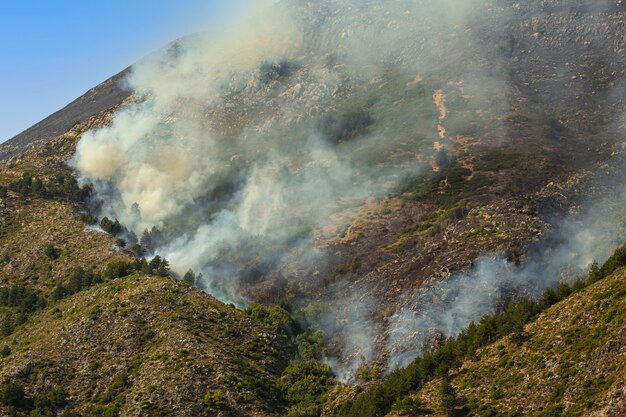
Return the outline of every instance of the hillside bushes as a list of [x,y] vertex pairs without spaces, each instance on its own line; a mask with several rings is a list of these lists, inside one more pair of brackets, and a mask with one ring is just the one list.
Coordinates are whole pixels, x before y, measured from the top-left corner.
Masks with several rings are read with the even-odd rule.
[[90,287],[96,284],[103,282],[102,276],[93,270],[87,270],[80,268],[72,273],[66,286],[60,284],[55,287],[53,294],[53,300],[59,300],[67,296],[77,293],[82,290]]
[[511,305],[503,312],[490,316],[485,316],[477,323],[471,323],[468,328],[455,338],[451,338],[436,352],[414,360],[408,367],[392,372],[382,382],[343,406],[337,414],[342,417],[372,417],[386,415],[397,402],[396,407],[401,407],[406,396],[433,378],[447,376],[449,370],[460,366],[463,360],[471,357],[478,348],[485,346],[502,337],[511,335],[513,340],[523,341],[524,337],[524,325],[533,320],[543,311],[572,293],[580,290],[598,280],[606,277],[618,269],[626,265],[626,244],[620,248],[599,268],[592,269],[586,282],[578,282],[571,286],[562,284],[556,290],[547,289],[539,301],[524,299]]
[[0,187],[0,195],[6,195],[6,191],[9,190],[26,197],[31,196],[48,199],[54,199],[77,202],[82,201],[90,194],[91,190],[87,187],[81,188],[75,178],[68,174],[59,173],[45,182],[40,178],[34,176],[25,171],[20,179],[9,184],[8,187]]
[[325,398],[325,394],[335,385],[331,369],[323,361],[325,354],[322,333],[313,333],[303,330],[291,316],[289,307],[285,302],[280,305],[266,306],[258,304],[253,304],[246,309],[247,315],[266,326],[271,333],[282,335],[288,343],[289,348],[294,354],[278,379],[271,382],[272,386],[265,390],[269,392],[277,391],[280,396],[280,401],[287,409],[285,416],[292,417],[315,417],[320,415]]
[[52,245],[53,244],[49,244],[44,248],[44,252],[47,257],[51,260],[55,260],[59,258],[61,254],[61,251],[57,248]]
[[102,230],[114,237],[121,233],[123,229],[121,224],[120,223],[117,219],[114,221],[108,218],[109,217],[104,217],[100,222],[100,226]]
[[[16,409],[25,412],[30,411],[29,416],[34,417],[47,417],[56,416],[58,411],[63,410],[68,405],[67,396],[67,392],[61,387],[54,387],[46,391],[36,394],[32,397],[27,396],[22,383],[9,381],[0,385],[0,403],[5,406],[9,407],[12,411],[11,415],[15,415]],[[68,412],[63,414],[68,416],[75,415]]]
[[39,308],[45,307],[46,303],[44,299],[39,296],[37,292],[30,287],[22,284],[18,284],[10,287],[4,287],[0,288],[0,306],[11,307],[17,308],[20,313],[30,313]]
[[597,263],[594,262],[591,267],[590,276],[589,275],[590,280],[594,282],[607,276],[611,274],[618,269],[626,265],[626,244],[620,248],[616,250],[612,256],[603,264],[601,268],[597,268]]
[[22,384],[18,383],[11,382],[7,382],[0,386],[0,402],[6,406],[15,407],[22,407],[27,404],[24,388]]

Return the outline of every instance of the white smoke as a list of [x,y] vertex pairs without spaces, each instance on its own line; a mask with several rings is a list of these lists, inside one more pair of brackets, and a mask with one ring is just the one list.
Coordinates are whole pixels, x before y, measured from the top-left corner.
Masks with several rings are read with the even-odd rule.
[[551,245],[545,242],[538,242],[529,249],[529,260],[519,267],[498,256],[484,256],[478,259],[475,266],[471,272],[454,276],[444,282],[439,279],[433,279],[412,293],[405,294],[405,307],[399,310],[390,320],[387,348],[391,358],[388,365],[390,370],[407,365],[416,357],[429,351],[429,342],[440,332],[447,337],[455,337],[472,322],[477,323],[483,315],[496,313],[502,306],[503,300],[524,297],[537,299],[547,288],[553,288],[562,283],[571,285],[578,279],[586,279],[591,262],[604,262],[616,248],[625,243],[626,215],[623,208],[626,204],[626,189],[621,188],[621,192],[611,198],[607,198],[593,205],[585,212],[571,218],[554,221],[558,228],[551,233],[556,242]]
[[[490,2],[449,0],[442,2],[399,0],[387,2],[344,0],[311,2],[281,1],[252,20],[219,34],[199,34],[176,42],[136,64],[128,81],[137,99],[117,113],[111,126],[86,133],[78,144],[73,163],[83,182],[94,186],[101,215],[117,219],[137,235],[156,226],[166,237],[155,253],[165,257],[180,276],[191,269],[204,276],[200,286],[225,301],[246,304],[252,284],[271,271],[282,271],[281,279],[299,281],[302,288],[314,290],[331,254],[315,246],[313,232],[330,225],[340,231],[350,220],[334,216],[343,206],[386,195],[406,178],[430,168],[434,140],[438,140],[436,109],[411,108],[410,114],[398,113],[397,101],[415,94],[413,81],[445,67],[461,71],[466,62],[479,61],[494,48],[476,39],[481,24],[464,25],[468,20],[491,15]],[[436,330],[452,336],[485,313],[492,312],[501,293],[510,285],[532,294],[555,283],[546,274],[538,281],[534,265],[549,263],[545,258],[515,271],[503,261],[483,258],[471,274],[455,276],[442,286],[436,282],[406,296],[406,307],[391,317],[386,351],[391,354],[389,369],[406,364]],[[372,318],[380,303],[373,297],[358,293],[348,300],[328,300],[331,310],[320,324],[331,334],[335,328],[344,331],[334,369],[346,381],[361,364],[380,357],[373,344],[383,331]],[[464,91],[477,102],[508,109],[508,87],[502,74],[490,70],[465,78]],[[607,253],[593,254],[598,245],[589,243],[593,228],[584,228],[586,234],[574,238],[582,268],[593,258],[600,259]],[[563,245],[554,268],[563,267],[573,246]],[[397,80],[388,77],[389,67],[398,71]],[[386,92],[394,81],[402,87]],[[485,17],[489,26],[502,24]],[[347,314],[345,304],[355,306]],[[342,123],[349,123],[346,135]],[[371,108],[374,119],[367,120]],[[362,97],[364,89],[372,95]]]
[[[190,268],[202,271],[207,286],[215,284],[228,290],[230,301],[237,297],[238,279],[226,252],[239,252],[247,246],[246,261],[275,245],[277,254],[287,253],[294,241],[300,242],[313,230],[327,224],[339,201],[357,201],[385,194],[406,176],[416,174],[424,166],[412,155],[401,157],[393,167],[383,165],[401,138],[385,132],[377,135],[358,132],[359,142],[336,143],[319,129],[320,117],[335,108],[363,74],[354,74],[338,62],[329,66],[328,50],[312,50],[302,42],[306,35],[302,18],[293,16],[289,7],[276,7],[245,26],[220,35],[198,35],[176,42],[166,49],[150,56],[135,66],[128,82],[138,99],[117,113],[112,126],[86,133],[78,144],[73,163],[80,173],[82,181],[93,185],[101,201],[101,215],[118,219],[137,235],[155,226],[163,230],[169,239],[157,252],[169,260],[174,270],[181,274]],[[367,128],[368,120],[364,119],[345,129]],[[333,7],[355,8],[347,2],[331,3]],[[353,32],[348,43],[352,48],[359,37]],[[250,248],[250,240],[259,241],[262,247]],[[350,48],[355,57],[363,52]]]

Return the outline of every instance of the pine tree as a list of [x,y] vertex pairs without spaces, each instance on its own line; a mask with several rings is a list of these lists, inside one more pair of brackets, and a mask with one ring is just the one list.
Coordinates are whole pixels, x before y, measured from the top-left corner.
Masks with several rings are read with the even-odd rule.
[[193,270],[190,269],[183,277],[183,280],[191,285],[195,285],[196,281],[196,277],[193,271]]
[[594,282],[600,279],[600,269],[597,262],[593,261],[589,268],[589,273],[588,278],[589,276],[589,282]]
[[370,374],[368,368],[366,364],[365,364],[360,368],[359,373],[359,377],[361,380],[366,382],[370,380]]

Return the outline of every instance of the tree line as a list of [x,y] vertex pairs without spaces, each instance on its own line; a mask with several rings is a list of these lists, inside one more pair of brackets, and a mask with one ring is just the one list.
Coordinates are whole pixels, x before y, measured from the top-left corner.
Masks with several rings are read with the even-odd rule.
[[0,186],[0,197],[5,198],[9,190],[25,197],[35,197],[47,199],[57,199],[76,202],[82,202],[91,192],[90,187],[80,187],[76,179],[69,174],[59,173],[45,181],[40,178],[25,171],[20,179],[12,182],[7,186]]
[[[416,359],[406,368],[394,371],[378,384],[351,401],[343,405],[338,414],[341,417],[373,417],[387,415],[393,408],[399,411],[415,405],[406,397],[434,378],[447,377],[449,371],[460,367],[464,360],[471,358],[477,350],[505,336],[510,336],[513,342],[522,343],[527,337],[524,331],[524,325],[536,319],[543,311],[572,294],[610,275],[618,269],[626,266],[626,244],[616,250],[612,256],[600,267],[594,263],[586,280],[578,280],[572,285],[562,284],[556,289],[547,289],[539,300],[523,299],[510,305],[503,311],[497,314],[484,316],[478,323],[471,323],[466,330],[460,333],[457,337],[448,339],[444,345],[435,352]],[[453,395],[450,386],[443,394],[448,398]],[[451,407],[454,401],[449,401]]]

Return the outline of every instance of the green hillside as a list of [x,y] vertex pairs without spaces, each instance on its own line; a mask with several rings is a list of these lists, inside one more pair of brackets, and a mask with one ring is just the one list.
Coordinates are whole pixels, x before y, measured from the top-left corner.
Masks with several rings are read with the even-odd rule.
[[419,358],[406,368],[393,373],[341,407],[339,416],[376,416],[391,412],[390,416],[444,415],[463,416],[519,416],[523,415],[546,416],[620,415],[624,408],[624,398],[620,395],[626,379],[626,363],[623,359],[626,316],[626,250],[624,245],[600,268],[593,268],[588,278],[570,285],[562,284],[557,291],[547,290],[539,301],[525,300],[512,304],[503,312],[493,316],[486,316],[456,338],[448,340],[441,348],[423,358]]

